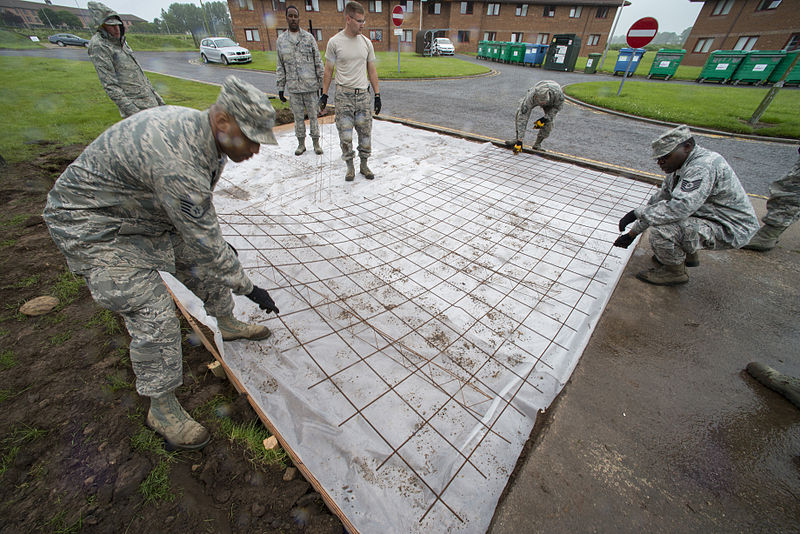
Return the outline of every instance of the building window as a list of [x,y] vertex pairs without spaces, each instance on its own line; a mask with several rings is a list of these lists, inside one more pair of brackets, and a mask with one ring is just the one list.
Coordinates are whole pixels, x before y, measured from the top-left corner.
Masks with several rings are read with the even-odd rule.
[[598,7],[596,13],[596,18],[599,18],[604,19],[608,17],[609,12],[609,8],[607,7]]
[[800,34],[793,34],[784,48],[785,51],[792,51],[800,49]]
[[537,44],[548,44],[550,39],[548,33],[540,33],[538,36]]
[[238,2],[239,8],[244,9],[246,5],[246,0],[238,0]]
[[441,3],[439,2],[428,2],[428,14],[433,15],[437,15],[441,13]]
[[376,13],[381,13],[382,11],[382,0],[370,0],[369,5],[369,12]]
[[555,6],[544,6],[543,11],[543,17],[550,18],[555,16]]
[[413,39],[413,34],[412,30],[403,30],[401,35],[400,36],[400,42],[402,42],[411,43]]
[[594,46],[598,45],[600,37],[600,35],[598,34],[590,34],[588,39],[587,46]]
[[320,29],[313,29],[311,32],[314,37],[317,41],[322,41],[322,30]]
[[254,10],[253,1],[251,0],[247,0],[247,9],[251,11],[253,11]]
[[773,10],[777,8],[781,4],[781,0],[762,0],[759,5],[756,9],[756,11],[769,10]]
[[712,45],[714,38],[699,38],[693,50],[694,53],[707,53]]
[[461,2],[460,13],[463,14],[473,14],[473,2],[471,1],[467,1],[465,2]]
[[337,10],[338,12],[342,12],[344,10],[344,6],[345,0],[337,0]]
[[512,32],[511,37],[511,42],[522,42],[523,40],[523,33],[521,32]]
[[496,40],[496,32],[484,32],[484,36],[483,40],[492,41]]
[[488,3],[487,6],[487,16],[498,16],[500,11],[500,4],[498,3]]
[[404,6],[403,6],[406,13],[413,13],[413,9],[414,1],[412,0],[406,0]]
[[[319,12],[319,0],[305,0],[305,10],[308,12]],[[252,0],[247,0],[250,1]]]
[[732,7],[735,0],[717,0],[717,1],[712,11],[711,16],[727,15]]
[[461,43],[467,43],[469,42],[469,38],[470,32],[468,31],[459,30],[458,33],[458,42]]
[[527,16],[528,5],[526,4],[516,5],[516,13],[515,11],[516,16]]
[[569,17],[572,18],[580,18],[582,11],[582,6],[576,6],[570,8],[570,12]]
[[382,41],[382,30],[370,30],[369,33],[371,42],[372,41],[376,41],[378,42]]
[[258,29],[245,29],[245,40],[248,41],[254,42],[256,41],[260,41],[259,33]]
[[755,45],[755,44],[759,36],[741,36],[738,40],[735,46],[734,45],[734,50],[751,51]]

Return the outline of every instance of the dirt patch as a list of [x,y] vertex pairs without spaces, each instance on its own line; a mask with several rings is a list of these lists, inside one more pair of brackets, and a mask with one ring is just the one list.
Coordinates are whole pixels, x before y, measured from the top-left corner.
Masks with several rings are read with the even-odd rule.
[[[81,146],[56,147],[42,142],[45,155],[23,163],[0,167],[0,303],[0,465],[0,532],[285,532],[342,533],[342,523],[325,508],[320,497],[302,477],[284,482],[288,459],[267,466],[239,441],[229,440],[224,430],[232,424],[261,426],[252,410],[228,382],[217,378],[205,368],[212,358],[203,347],[192,343],[191,329],[183,322],[184,386],[177,391],[180,400],[215,436],[203,452],[164,452],[163,445],[143,424],[149,401],[135,394],[127,347],[129,340],[120,318],[102,311],[93,301],[84,283],[67,272],[65,260],[55,247],[40,216],[50,187],[65,166],[81,152]],[[62,303],[53,311],[40,317],[27,317],[17,312],[21,304],[40,295],[56,295]]]

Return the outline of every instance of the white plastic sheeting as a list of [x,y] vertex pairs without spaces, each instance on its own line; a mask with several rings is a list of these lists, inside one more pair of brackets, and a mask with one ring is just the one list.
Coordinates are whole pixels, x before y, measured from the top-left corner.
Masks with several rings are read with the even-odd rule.
[[282,313],[267,317],[245,298],[237,297],[237,316],[269,325],[275,334],[268,341],[225,343],[225,361],[291,447],[359,532],[483,532],[488,527],[498,500],[539,412],[548,406],[570,376],[632,250],[612,248],[618,219],[653,193],[649,185],[545,159],[382,122],[374,122],[372,167],[378,179],[346,184],[334,126],[323,125],[326,155],[295,157],[293,132],[279,135],[280,147],[266,147],[251,161],[227,168],[214,201],[227,239],[236,247],[253,283],[269,290]]

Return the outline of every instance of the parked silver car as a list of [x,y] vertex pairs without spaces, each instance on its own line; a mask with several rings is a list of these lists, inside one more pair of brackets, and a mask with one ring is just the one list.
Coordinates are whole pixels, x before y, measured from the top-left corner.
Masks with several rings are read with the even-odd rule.
[[247,63],[251,61],[251,54],[249,50],[240,46],[231,39],[222,37],[211,37],[201,40],[200,51],[201,58],[204,63],[213,62],[220,62],[224,64],[237,63]]
[[62,47],[69,45],[88,47],[89,40],[82,38],[72,34],[66,33],[61,33],[57,34],[51,35],[48,38],[49,42],[57,45]]

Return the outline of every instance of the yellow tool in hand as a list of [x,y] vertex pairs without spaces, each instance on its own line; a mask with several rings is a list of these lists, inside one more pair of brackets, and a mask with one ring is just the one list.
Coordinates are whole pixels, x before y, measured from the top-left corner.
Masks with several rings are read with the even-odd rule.
[[541,128],[547,123],[548,119],[546,117],[542,117],[538,119],[535,121],[534,126],[535,129],[539,129]]
[[522,143],[518,141],[518,142],[515,143],[513,147],[513,153],[515,154],[519,154],[522,150]]

